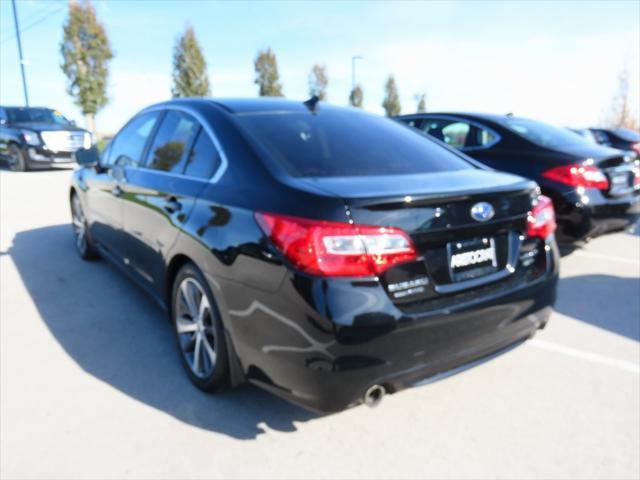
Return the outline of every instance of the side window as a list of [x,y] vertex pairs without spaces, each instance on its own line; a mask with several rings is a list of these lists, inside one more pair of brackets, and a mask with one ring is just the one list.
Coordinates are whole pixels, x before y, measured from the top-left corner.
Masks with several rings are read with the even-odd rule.
[[202,128],[197,139],[189,155],[185,172],[185,175],[201,178],[210,178],[220,165],[221,161],[219,153],[208,134]]
[[420,119],[410,119],[406,120],[403,120],[404,123],[410,126],[415,128],[419,128],[421,121]]
[[477,146],[479,147],[483,147],[493,143],[498,139],[496,135],[490,131],[476,126],[476,130]]
[[147,168],[176,173],[182,173],[188,156],[189,149],[191,146],[200,126],[197,121],[187,114],[177,111],[171,110],[167,112],[158,129],[152,145],[150,149],[146,163]]
[[142,115],[134,119],[128,124],[124,128],[113,140],[107,155],[103,157],[106,166],[107,165],[138,166],[147,141],[154,127],[160,112],[151,112]]
[[6,112],[4,108],[0,108],[0,124],[4,124],[8,123],[8,117]]
[[444,119],[427,119],[422,127],[423,130],[430,135],[458,149],[481,148],[495,142],[497,139],[496,135],[489,130],[481,127],[475,124],[471,124],[463,121]]
[[611,140],[607,134],[604,131],[600,130],[592,130],[593,135],[596,140],[597,143],[610,146],[611,144]]
[[467,142],[467,138],[470,132],[470,125],[463,122],[452,122],[441,129],[444,137],[445,142],[455,148],[461,149],[465,147]]

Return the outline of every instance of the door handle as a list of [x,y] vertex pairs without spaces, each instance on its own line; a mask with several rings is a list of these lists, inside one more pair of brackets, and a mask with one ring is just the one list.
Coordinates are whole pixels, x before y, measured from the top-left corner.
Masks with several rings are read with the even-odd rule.
[[182,206],[180,202],[175,198],[177,197],[169,197],[165,202],[163,209],[169,213],[174,213],[177,211],[181,210]]

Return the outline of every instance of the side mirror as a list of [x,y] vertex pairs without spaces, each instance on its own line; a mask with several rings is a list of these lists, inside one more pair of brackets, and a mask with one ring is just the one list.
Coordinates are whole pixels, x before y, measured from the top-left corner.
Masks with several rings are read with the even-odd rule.
[[94,146],[88,149],[81,149],[75,152],[76,161],[80,166],[87,167],[95,167],[99,165],[99,154],[97,148]]

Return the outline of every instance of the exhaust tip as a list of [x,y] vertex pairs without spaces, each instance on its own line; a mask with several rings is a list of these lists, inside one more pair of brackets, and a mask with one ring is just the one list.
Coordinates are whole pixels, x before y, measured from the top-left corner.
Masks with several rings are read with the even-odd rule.
[[381,385],[373,385],[366,390],[363,397],[363,403],[371,408],[375,407],[379,405],[386,393],[386,389]]

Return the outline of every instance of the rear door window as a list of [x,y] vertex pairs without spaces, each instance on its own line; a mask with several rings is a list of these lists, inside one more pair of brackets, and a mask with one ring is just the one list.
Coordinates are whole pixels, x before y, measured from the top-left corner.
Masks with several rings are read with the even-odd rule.
[[162,120],[154,139],[148,154],[146,164],[147,168],[181,174],[183,172],[189,150],[193,142],[200,127],[199,123],[191,116],[182,112],[171,110],[166,113]]
[[186,164],[185,175],[205,179],[210,178],[219,167],[221,163],[220,155],[206,131],[201,129],[196,141],[189,154]]

